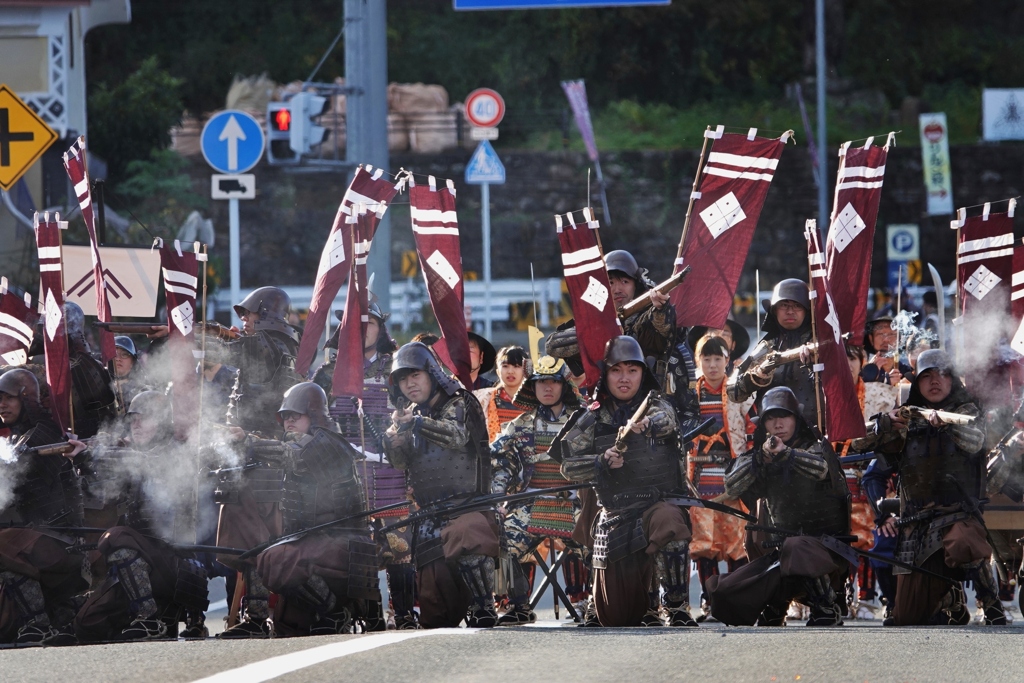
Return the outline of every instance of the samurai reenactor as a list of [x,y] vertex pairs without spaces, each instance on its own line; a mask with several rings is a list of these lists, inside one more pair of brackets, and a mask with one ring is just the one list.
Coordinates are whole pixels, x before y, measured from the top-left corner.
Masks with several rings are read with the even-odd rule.
[[138,351],[134,341],[128,336],[114,336],[115,354],[112,364],[113,371],[112,386],[121,411],[125,413],[136,395],[148,389],[147,383],[144,379]]
[[[361,517],[270,546],[257,557],[257,570],[269,590],[282,596],[274,610],[274,635],[325,635],[354,632],[356,622],[379,618],[381,597],[377,577],[378,564],[377,547],[370,535],[367,518]],[[363,457],[338,431],[327,412],[327,396],[316,383],[304,382],[291,387],[284,395],[278,414],[285,432],[286,457],[282,509],[284,534],[292,534],[317,525],[355,515],[366,510],[365,494],[356,463]]]
[[761,507],[760,519],[779,532],[755,533],[748,540],[748,564],[726,575],[709,577],[707,584],[713,617],[729,625],[784,626],[789,604],[793,599],[811,608],[807,626],[840,626],[845,612],[845,582],[856,557],[839,537],[847,537],[850,529],[850,495],[839,461],[829,443],[807,424],[794,392],[787,387],[774,387],[765,393],[752,449],[731,461],[725,476],[725,493],[744,502],[750,510]]
[[[951,358],[943,351],[935,349],[923,352],[918,359],[917,371],[905,406],[876,417],[873,433],[876,449],[898,475],[899,516],[885,522],[899,531],[896,558],[960,581],[971,580],[987,624],[1000,625],[1007,623],[989,560],[993,552],[978,505],[985,486],[985,429],[976,400],[967,392],[957,376]],[[949,625],[970,623],[970,614],[961,586],[896,567],[897,584],[892,616],[894,625],[938,624]]]
[[[560,472],[561,463],[550,456],[550,446],[572,412],[584,406],[570,379],[570,372],[564,360],[546,356],[538,357],[539,348],[533,350],[532,373],[520,385],[512,400],[515,405],[526,411],[505,425],[491,446],[492,465],[494,469],[492,492],[502,494],[533,490],[541,491],[570,483]],[[573,527],[580,514],[580,505],[575,493],[561,493],[542,497],[509,508],[504,515],[502,568],[507,577],[510,607],[498,620],[498,625],[517,625],[536,621],[536,615],[530,604],[530,585],[527,568],[533,551],[550,539],[556,539],[568,547],[573,556],[566,560],[572,564],[579,583],[565,586],[572,599],[586,597],[586,567],[583,562],[584,548],[571,540]]]
[[[175,550],[174,544],[193,542],[195,538],[194,493],[196,473],[188,470],[188,445],[174,441],[171,398],[157,391],[144,391],[135,396],[127,412],[131,433],[131,450],[121,454],[123,486],[118,507],[124,510],[118,524],[101,535],[97,547],[99,561],[93,564],[94,574],[108,577],[79,611],[75,623],[77,634],[82,641],[121,640],[125,641],[174,639],[179,636],[179,622],[185,622],[186,628],[180,635],[186,638],[203,638],[207,636],[204,613],[209,606],[206,570],[192,552]],[[96,446],[92,455],[98,459],[104,458],[104,446]]]
[[800,359],[772,369],[767,366],[767,362],[772,354],[796,349],[812,341],[812,335],[809,296],[807,283],[798,279],[784,279],[775,286],[770,301],[761,301],[767,312],[764,324],[765,334],[745,361],[740,365],[734,385],[730,389],[732,399],[740,403],[753,395],[759,411],[765,393],[773,387],[787,387],[792,390],[801,406],[803,419],[809,426],[818,424],[814,380],[808,354],[804,354]]
[[36,377],[28,370],[17,368],[0,375],[0,420],[10,433],[4,446],[12,456],[0,460],[0,521],[36,527],[32,528],[0,528],[0,642],[22,645],[68,645],[76,643],[72,623],[77,608],[73,597],[89,587],[90,574],[85,555],[72,547],[80,542],[77,533],[60,529],[81,526],[83,517],[82,496],[79,477],[69,457],[34,453],[28,449],[61,443],[66,439],[39,400],[40,389]]
[[495,565],[499,552],[498,528],[494,516],[483,512],[471,512],[448,518],[445,510],[475,497],[490,493],[491,471],[485,419],[477,399],[444,373],[429,347],[416,341],[402,346],[395,355],[390,380],[392,400],[397,407],[384,438],[385,453],[392,466],[407,471],[415,502],[424,512],[435,511],[438,515],[421,520],[414,529],[413,553],[417,571],[417,591],[420,607],[420,625],[425,628],[454,627],[464,620],[469,627],[492,627],[498,621],[493,598]]
[[557,438],[563,475],[572,481],[593,482],[601,510],[596,523],[593,555],[595,611],[602,626],[662,626],[662,609],[669,626],[697,626],[689,613],[690,541],[689,515],[671,500],[673,494],[687,495],[679,422],[672,402],[661,395],[658,383],[648,367],[639,343],[631,336],[618,336],[606,343],[602,378],[595,390],[595,400],[588,409],[576,411]]
[[67,334],[71,373],[72,395],[72,405],[76,434],[81,439],[87,439],[96,435],[104,424],[115,419],[118,415],[116,397],[111,386],[111,377],[107,368],[92,356],[90,348],[85,336],[85,320],[83,310],[76,304],[67,300],[64,305],[65,321]]

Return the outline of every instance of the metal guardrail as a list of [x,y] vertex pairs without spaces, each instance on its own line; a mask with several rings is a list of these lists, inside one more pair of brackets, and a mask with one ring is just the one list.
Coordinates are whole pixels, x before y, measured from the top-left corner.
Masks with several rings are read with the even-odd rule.
[[[546,329],[551,326],[550,314],[551,304],[557,303],[562,297],[562,278],[543,278],[533,283],[527,279],[511,279],[495,280],[491,282],[491,303],[490,310],[492,322],[510,322],[510,304],[537,302],[539,326]],[[392,304],[390,325],[399,325],[405,332],[423,321],[422,312],[425,305],[429,305],[425,284],[421,278],[411,278],[390,282],[390,296]],[[486,313],[483,281],[470,281],[464,282],[465,304],[469,312],[469,319],[475,322],[483,322]],[[313,295],[313,286],[281,286],[283,290],[290,296],[293,310],[307,311]],[[212,300],[218,310],[229,310],[232,304],[230,290],[226,288],[217,291]],[[332,310],[343,310],[348,290],[344,285],[334,301]],[[244,288],[240,294],[243,299],[253,290]]]

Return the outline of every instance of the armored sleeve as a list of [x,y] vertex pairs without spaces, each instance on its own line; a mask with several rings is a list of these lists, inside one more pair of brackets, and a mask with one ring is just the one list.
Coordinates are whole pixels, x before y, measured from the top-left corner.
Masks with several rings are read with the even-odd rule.
[[471,437],[466,418],[467,414],[466,396],[455,396],[446,403],[437,417],[418,415],[414,423],[413,432],[416,436],[426,439],[442,447],[452,449],[459,449],[465,447],[469,442]]
[[507,423],[490,447],[492,472],[491,493],[507,493],[521,481],[521,474],[523,470],[524,462],[528,457],[530,435],[523,425],[523,416],[528,416],[532,419],[532,413],[526,413]]
[[755,383],[752,377],[752,370],[771,350],[769,340],[762,340],[738,369],[735,382],[731,383],[728,389],[730,399],[736,402],[743,402],[760,390],[765,389],[771,386],[771,382],[763,387]]
[[562,457],[561,474],[571,481],[584,482],[595,481],[602,466],[601,458],[603,454],[594,452],[594,439],[596,423],[594,416],[585,414],[566,434],[562,442]]
[[385,433],[382,440],[385,457],[392,466],[400,470],[406,470],[416,451],[413,433],[409,428],[395,433],[389,431]]
[[645,355],[663,356],[671,348],[675,331],[675,309],[667,303],[659,309],[649,307],[631,317],[624,324],[624,331],[638,341]]
[[876,452],[880,453],[889,458],[898,458],[905,446],[908,433],[907,428],[898,428],[893,424],[889,414],[883,413],[876,416],[870,434],[875,440],[874,447]]
[[678,417],[674,408],[667,400],[662,397],[656,397],[649,406],[646,416],[650,421],[650,426],[651,434],[659,438],[664,438],[679,430],[679,425]]
[[730,497],[739,498],[749,493],[759,478],[752,452],[748,452],[732,460],[724,478],[725,493]]
[[814,446],[809,450],[795,449],[791,449],[790,461],[794,472],[802,476],[815,481],[821,481],[827,478],[829,474],[828,464],[820,451],[820,446]]

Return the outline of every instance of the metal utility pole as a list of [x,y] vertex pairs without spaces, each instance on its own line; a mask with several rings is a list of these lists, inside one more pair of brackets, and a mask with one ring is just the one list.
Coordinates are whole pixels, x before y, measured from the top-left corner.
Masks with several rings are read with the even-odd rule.
[[[345,85],[362,91],[347,96],[346,143],[346,159],[351,164],[369,164],[389,172],[387,117],[387,87],[388,83],[386,30],[387,20],[385,0],[345,0]],[[383,310],[390,311],[391,246],[390,211],[380,222],[375,234],[367,265],[369,273],[375,274],[375,293]]]
[[827,237],[830,224],[830,216],[828,201],[827,125],[826,104],[826,65],[825,42],[825,15],[824,0],[815,0],[816,28],[815,44],[816,62],[817,126],[818,141],[817,150],[820,181],[818,185],[818,224],[824,237]]

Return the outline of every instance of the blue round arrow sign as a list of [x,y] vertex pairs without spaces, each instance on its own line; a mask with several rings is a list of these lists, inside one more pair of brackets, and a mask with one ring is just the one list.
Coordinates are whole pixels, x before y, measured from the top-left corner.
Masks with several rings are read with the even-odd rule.
[[204,126],[201,136],[201,150],[208,164],[220,173],[229,174],[245,173],[258,163],[263,154],[265,141],[263,130],[255,118],[247,113],[237,110],[224,110],[211,117]]

